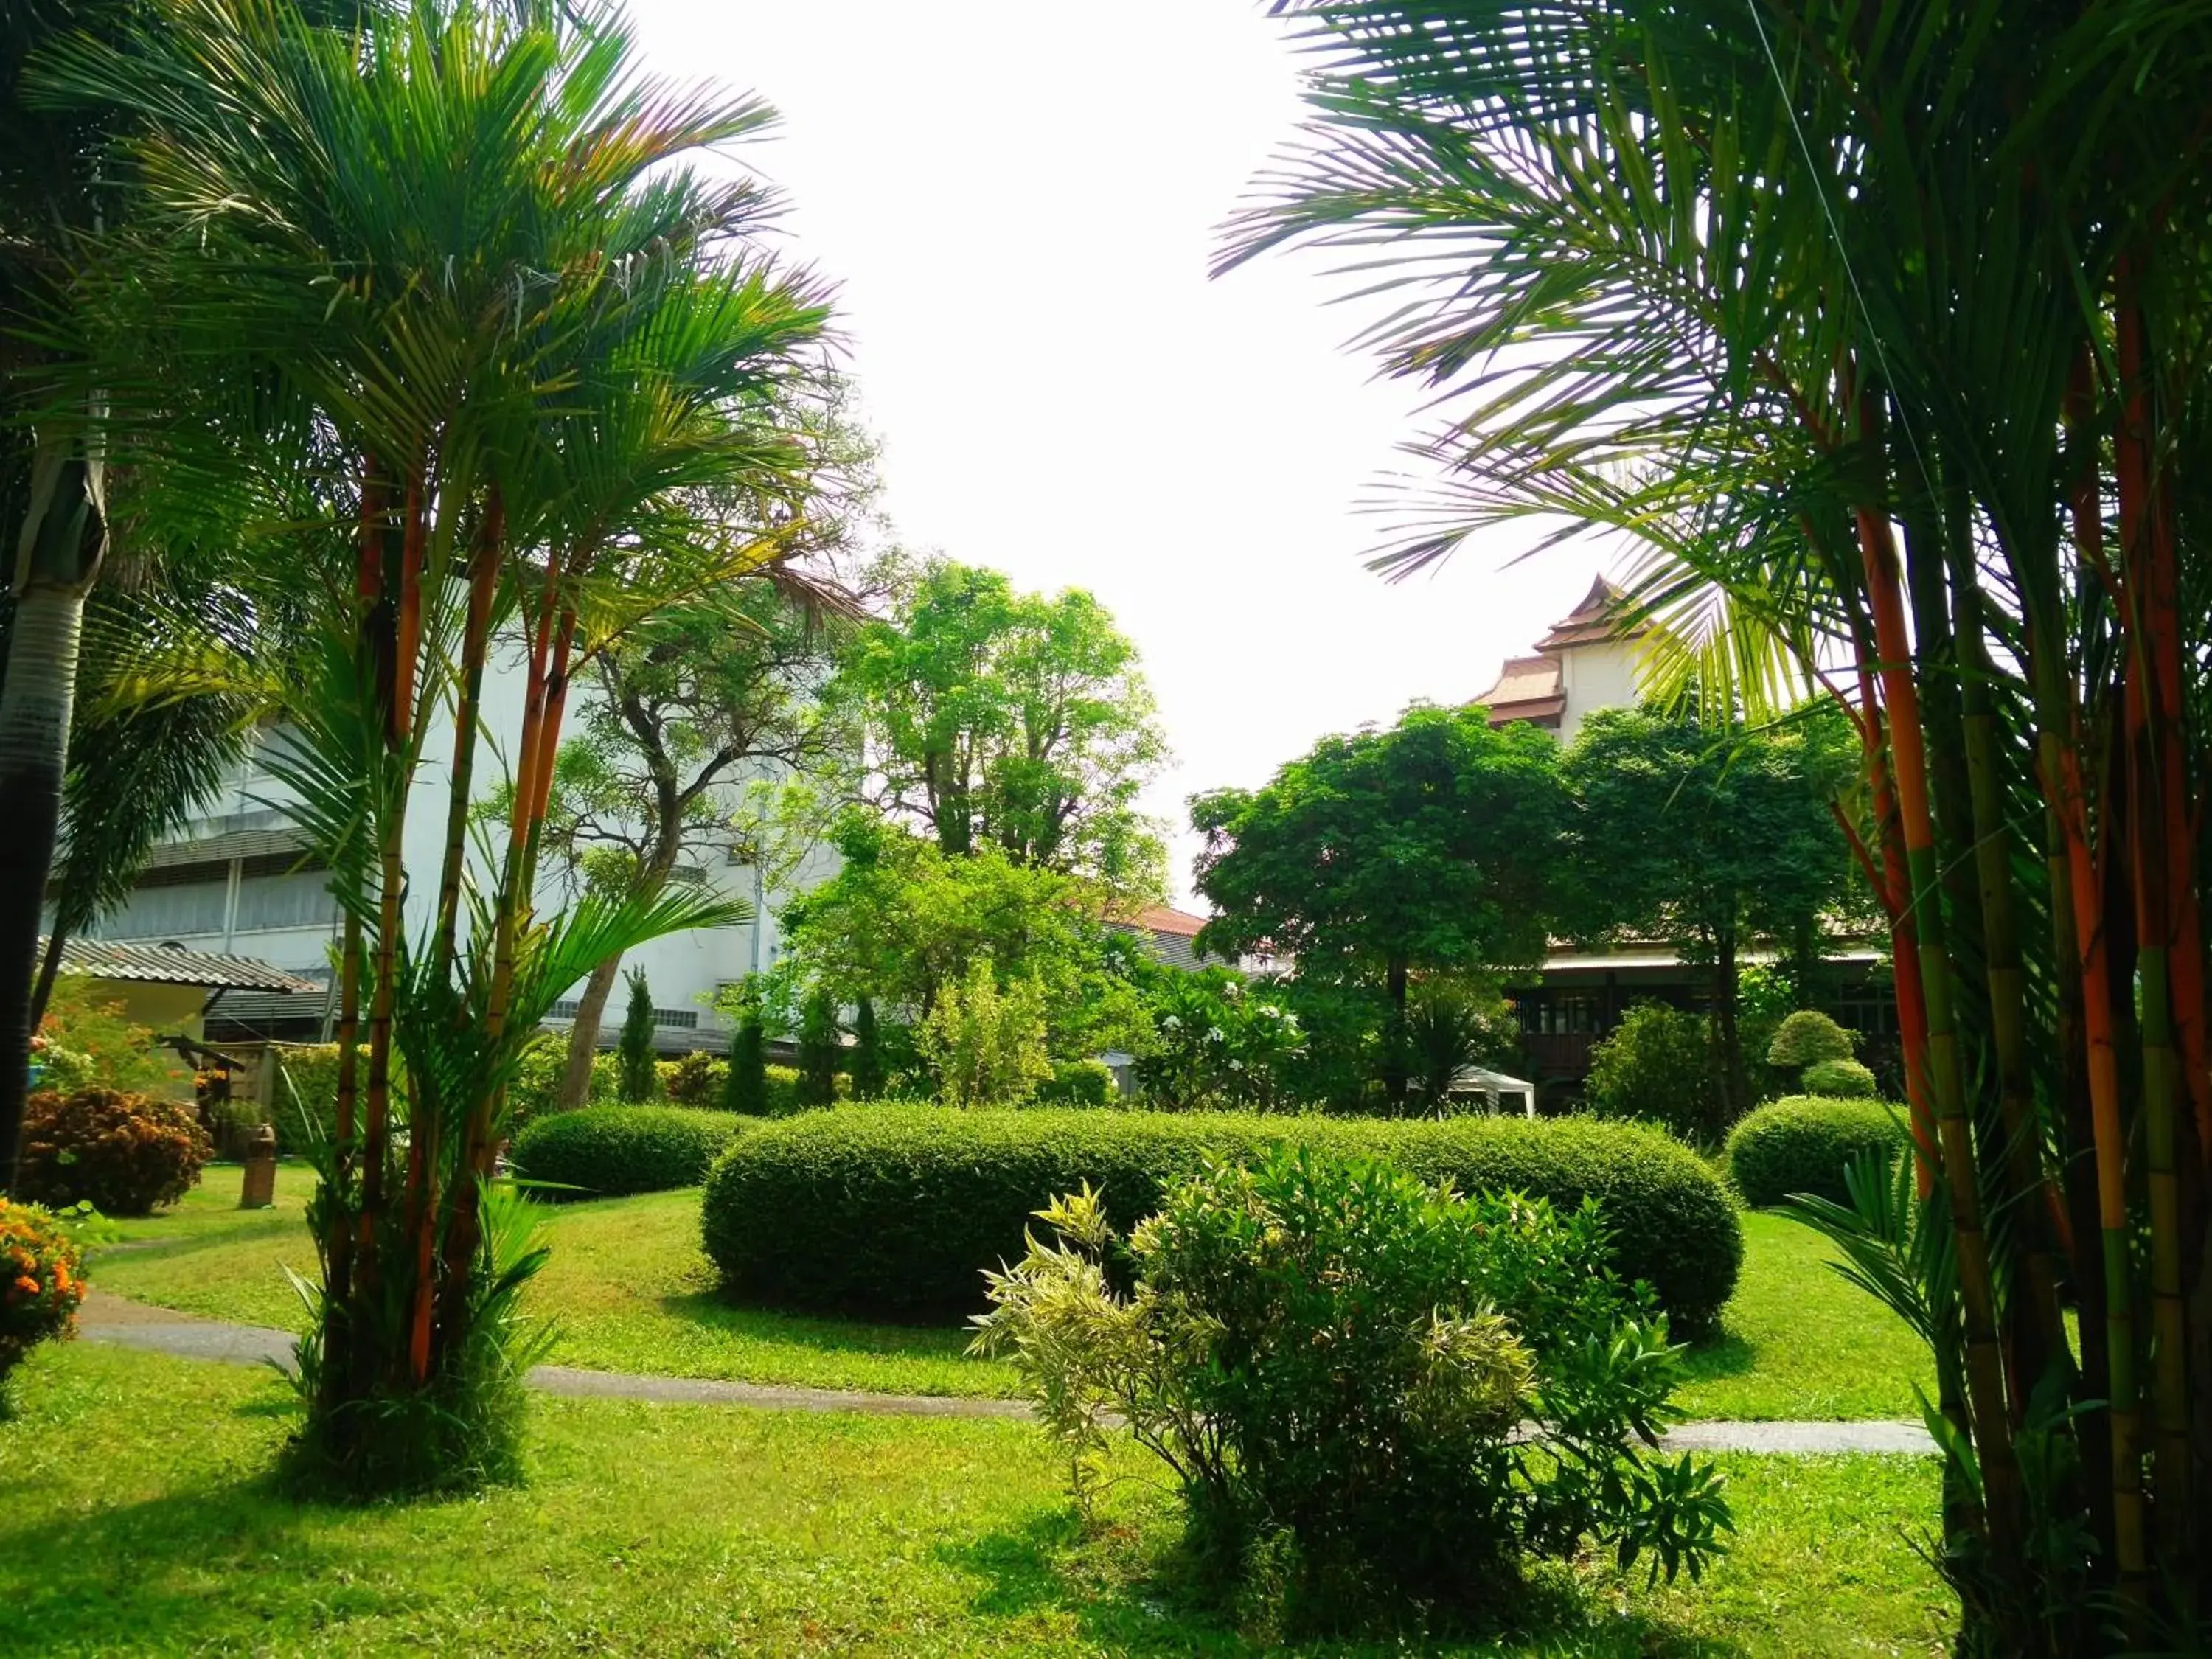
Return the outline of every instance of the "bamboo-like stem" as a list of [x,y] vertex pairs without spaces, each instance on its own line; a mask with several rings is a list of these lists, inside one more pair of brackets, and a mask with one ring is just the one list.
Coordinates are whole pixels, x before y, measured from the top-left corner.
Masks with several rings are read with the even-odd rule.
[[2058,1273],[2051,1243],[2051,1218],[2063,1211],[2042,1164],[2042,1135],[2035,1115],[2027,1036],[2027,978],[2014,917],[2012,841],[2003,803],[1991,692],[1995,672],[1984,640],[1981,588],[1970,548],[1956,535],[1948,539],[1960,685],[1960,728],[1966,773],[1991,1037],[1996,1062],[2000,1115],[2007,1139],[2004,1164],[2021,1231],[2021,1269],[2027,1308],[2022,1334],[2030,1346],[2019,1355],[2021,1387],[2014,1399],[2015,1428],[2025,1395],[2054,1364],[2071,1370],[2071,1358],[2058,1293]]
[[[2145,323],[2135,297],[2136,270],[2124,256],[2116,272],[2121,416],[2114,443],[2125,596],[2118,610],[2128,645],[2123,704],[2136,932],[2144,1165],[2149,1224],[2152,1331],[2151,1395],[2154,1483],[2151,1518],[2161,1552],[2170,1562],[2184,1559],[2191,1530],[2186,1314],[2183,1290],[2178,1113],[2182,1086],[2172,973],[2178,895],[2168,890],[2178,857],[2166,845],[2170,795],[2179,798],[2180,676],[2178,642],[2178,577],[2162,568],[2172,545],[2154,527],[2154,453]],[[2186,854],[2178,855],[2179,869],[2194,880]],[[2175,652],[2171,682],[2160,657]]]
[[452,970],[457,961],[459,909],[463,881],[483,678],[489,648],[491,622],[499,565],[504,551],[505,515],[503,495],[496,483],[489,490],[477,544],[470,559],[468,600],[461,647],[446,840],[441,872],[434,949],[436,959]]
[[[1956,1240],[1959,1281],[1966,1345],[1967,1395],[1986,1497],[1985,1516],[1991,1547],[2003,1564],[2015,1559],[2023,1512],[2019,1469],[2013,1446],[1996,1310],[1995,1285],[1983,1222],[1972,1126],[1966,1111],[1956,1043],[1923,737],[1894,539],[1887,517],[1868,507],[1856,514],[1880,664],[1877,672],[1887,713],[1899,820],[1910,870],[1928,1024],[1929,1058],[1942,1165]],[[1861,428],[1871,443],[1881,443],[1880,408],[1873,393],[1860,393]]]
[[1905,851],[1885,746],[1884,729],[1868,649],[1861,650],[1861,700],[1868,715],[1863,727],[1863,757],[1873,804],[1881,869],[1875,888],[1889,922],[1892,939],[1895,1002],[1899,1023],[1899,1043],[1910,1125],[1915,1149],[1917,1194],[1923,1202],[1933,1190],[1939,1157],[1933,1103],[1929,1089],[1925,1007]]

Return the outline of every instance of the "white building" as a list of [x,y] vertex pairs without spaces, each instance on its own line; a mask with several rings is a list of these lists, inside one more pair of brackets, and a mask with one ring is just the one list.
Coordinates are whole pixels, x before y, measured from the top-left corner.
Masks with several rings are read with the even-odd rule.
[[1493,686],[1471,701],[1487,708],[1492,726],[1522,721],[1555,732],[1563,744],[1572,741],[1585,717],[1601,708],[1633,706],[1640,701],[1638,630],[1619,631],[1615,623],[1624,596],[1601,576],[1568,617],[1555,623],[1529,656],[1508,659]]
[[[159,846],[127,902],[89,933],[96,939],[161,944],[256,958],[325,988],[306,994],[231,993],[210,1013],[208,1036],[212,1041],[315,1041],[326,1034],[335,1002],[328,989],[339,917],[323,870],[307,862],[307,842],[277,805],[289,793],[266,769],[273,737],[237,769],[206,815],[180,836]],[[696,930],[655,940],[628,954],[624,965],[643,967],[654,996],[659,1046],[672,1052],[724,1047],[728,1028],[711,1006],[721,988],[775,962],[781,947],[775,915],[792,894],[819,883],[836,869],[834,848],[811,854],[793,879],[769,891],[733,846],[689,853],[672,877],[750,903],[753,920],[739,926]],[[441,710],[428,737],[405,824],[403,856],[410,878],[405,906],[410,935],[427,933],[445,841],[446,782],[453,737],[450,717]],[[487,731],[510,741],[520,728],[525,678],[517,661],[494,664],[482,688]],[[562,874],[549,867],[539,875],[541,903],[561,902]],[[501,769],[479,750],[481,794],[504,781]],[[723,788],[732,812],[753,774],[737,773]],[[618,988],[601,1037],[611,1044],[623,1007]],[[572,730],[575,707],[596,690],[581,679],[571,688]],[[561,1024],[574,1004],[563,1003],[550,1024]]]

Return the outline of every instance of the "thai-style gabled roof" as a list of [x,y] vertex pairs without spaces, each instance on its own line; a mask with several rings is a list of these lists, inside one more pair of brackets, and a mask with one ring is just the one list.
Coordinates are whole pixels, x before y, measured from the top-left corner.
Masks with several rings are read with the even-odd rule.
[[132,944],[75,939],[64,941],[61,966],[63,971],[110,981],[188,985],[216,989],[296,994],[323,991],[323,987],[257,959],[239,956],[187,950],[177,945]]
[[1541,725],[1558,725],[1565,707],[1559,659],[1544,655],[1508,659],[1494,685],[1472,701],[1487,708],[1492,726],[1519,720]]
[[1641,629],[1622,629],[1618,623],[1626,596],[1601,575],[1597,577],[1588,594],[1567,617],[1554,624],[1548,635],[1536,644],[1536,651],[1547,653],[1632,637]]

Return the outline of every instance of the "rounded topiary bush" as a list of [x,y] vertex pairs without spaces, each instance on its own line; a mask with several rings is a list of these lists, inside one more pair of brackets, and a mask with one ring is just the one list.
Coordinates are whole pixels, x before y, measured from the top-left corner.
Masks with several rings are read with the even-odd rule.
[[1804,1068],[1802,1080],[1806,1095],[1833,1098],[1874,1099],[1879,1092],[1874,1072],[1856,1060],[1838,1059],[1818,1061]]
[[518,1174],[530,1182],[554,1184],[533,1195],[554,1199],[611,1196],[697,1185],[738,1130],[741,1121],[732,1114],[688,1108],[615,1104],[550,1114],[529,1122],[516,1137],[508,1156]]
[[710,1175],[702,1214],[705,1245],[732,1294],[799,1308],[915,1318],[959,1317],[983,1306],[983,1271],[1021,1258],[1035,1211],[1087,1182],[1103,1192],[1109,1218],[1124,1233],[1154,1210],[1165,1187],[1199,1171],[1208,1152],[1240,1157],[1284,1140],[1341,1155],[1378,1157],[1429,1182],[1449,1179],[1462,1192],[1514,1190],[1571,1209],[1588,1197],[1599,1200],[1623,1277],[1650,1281],[1680,1336],[1707,1328],[1733,1289],[1743,1250],[1739,1221],[1720,1180],[1689,1150],[1656,1130],[1584,1119],[1534,1120],[1473,1117],[1436,1121],[1056,1109],[951,1111],[922,1105],[816,1112],[757,1128],[733,1142]]
[[1726,1152],[1731,1174],[1747,1204],[1764,1208],[1801,1193],[1848,1202],[1844,1171],[1850,1164],[1870,1153],[1889,1159],[1911,1143],[1902,1109],[1875,1100],[1805,1096],[1788,1098],[1756,1109],[1741,1121],[1729,1138]]
[[214,1147],[192,1108],[171,1100],[91,1087],[67,1094],[40,1092],[27,1102],[16,1197],[59,1208],[82,1201],[111,1216],[143,1216],[178,1200],[195,1184]]
[[1850,1060],[1855,1049],[1854,1037],[1827,1014],[1815,1010],[1799,1010],[1788,1015],[1777,1030],[1767,1053],[1769,1065],[1795,1071],[1822,1061]]

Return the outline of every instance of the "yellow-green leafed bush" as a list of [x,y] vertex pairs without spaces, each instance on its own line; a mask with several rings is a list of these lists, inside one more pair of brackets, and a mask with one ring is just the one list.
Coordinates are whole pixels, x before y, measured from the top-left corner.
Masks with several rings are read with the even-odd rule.
[[1511,1191],[1549,1200],[1564,1212],[1598,1200],[1622,1278],[1650,1282],[1679,1338],[1707,1327],[1733,1290],[1743,1249],[1737,1214],[1721,1182],[1696,1155],[1662,1133],[1635,1125],[1577,1119],[1460,1118],[1443,1121],[1225,1114],[1121,1112],[1055,1109],[951,1110],[924,1106],[873,1105],[813,1112],[766,1124],[735,1140],[710,1175],[702,1214],[705,1244],[731,1294],[816,1310],[957,1318],[981,1307],[984,1271],[1021,1258],[1036,1211],[1087,1182],[1102,1191],[1110,1221],[1123,1232],[1155,1210],[1165,1188],[1197,1173],[1209,1152],[1244,1158],[1285,1140],[1337,1155],[1381,1157],[1423,1182],[1450,1181],[1462,1193]]
[[1903,1108],[1873,1100],[1800,1096],[1773,1103],[1747,1115],[1730,1134],[1726,1149],[1730,1174],[1747,1204],[1766,1208],[1801,1193],[1847,1203],[1844,1170],[1854,1162],[1872,1153],[1887,1160],[1910,1143]]
[[[1518,1595],[1528,1557],[1571,1557],[1595,1540],[1626,1566],[1648,1548],[1667,1577],[1717,1555],[1729,1513],[1711,1467],[1645,1449],[1668,1418],[1678,1362],[1647,1299],[1613,1273],[1599,1209],[1565,1213],[1511,1195],[1461,1197],[1373,1161],[1276,1146],[1243,1166],[1214,1163],[1164,1193],[1159,1212],[1122,1236],[1085,1189],[1047,1212],[1058,1247],[1033,1243],[1018,1265],[994,1275],[976,1347],[1012,1360],[1046,1426],[1069,1455],[1079,1502],[1088,1502],[1116,1418],[1172,1471],[1189,1513],[1186,1537],[1218,1575],[1283,1597],[1285,1626],[1387,1613],[1402,1602],[1492,1603]],[[1115,1288],[1109,1260],[1133,1265],[1134,1293]]]

